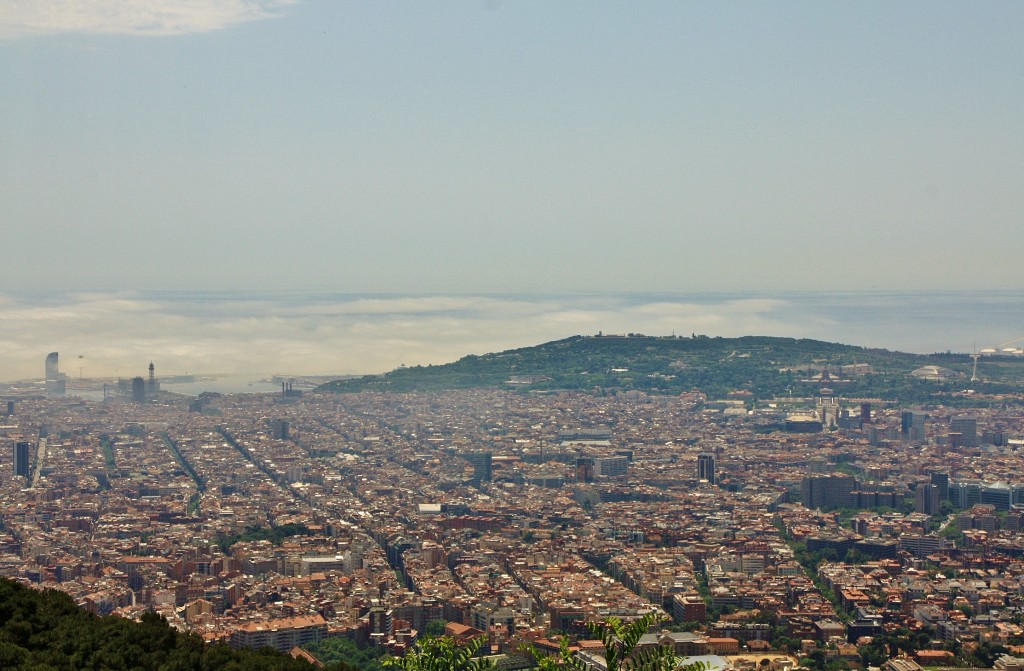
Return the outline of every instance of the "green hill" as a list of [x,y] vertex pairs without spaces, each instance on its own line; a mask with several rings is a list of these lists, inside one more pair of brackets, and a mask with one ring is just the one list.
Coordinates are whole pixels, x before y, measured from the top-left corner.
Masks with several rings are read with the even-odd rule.
[[[404,367],[387,373],[331,382],[317,389],[338,392],[370,390],[413,391],[498,387],[534,390],[574,389],[593,390],[641,390],[653,393],[678,393],[697,389],[716,399],[742,389],[756,398],[816,394],[825,386],[846,397],[877,397],[916,403],[939,396],[958,394],[970,386],[978,395],[1019,392],[1024,378],[1024,361],[982,359],[978,371],[985,381],[969,383],[973,364],[970,354],[919,355],[804,339],[752,336],[736,338],[689,337],[609,336],[576,336],[535,346],[497,353],[467,356],[447,365]],[[950,369],[955,376],[945,382],[917,379],[911,372],[925,366],[939,366]]]

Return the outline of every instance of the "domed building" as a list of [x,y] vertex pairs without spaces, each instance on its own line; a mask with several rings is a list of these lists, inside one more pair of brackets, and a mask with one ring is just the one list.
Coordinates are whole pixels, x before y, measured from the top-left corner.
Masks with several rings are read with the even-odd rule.
[[944,367],[935,365],[928,365],[919,368],[911,372],[911,376],[920,379],[935,381],[944,381],[964,376],[962,374]]

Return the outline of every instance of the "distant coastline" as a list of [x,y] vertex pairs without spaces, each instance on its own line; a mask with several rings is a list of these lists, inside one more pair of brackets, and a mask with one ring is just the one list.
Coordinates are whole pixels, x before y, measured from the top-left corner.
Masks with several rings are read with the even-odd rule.
[[537,344],[576,335],[637,332],[650,335],[697,334],[727,337],[758,335],[803,338],[920,354],[947,352],[969,353],[1024,337],[1024,291],[865,291],[634,292],[543,294],[355,294],[320,292],[147,291],[79,294],[35,292],[0,295],[0,381],[41,379],[43,358],[50,351],[61,352],[62,370],[70,378],[129,378],[145,374],[149,361],[154,361],[158,378],[183,389],[206,370],[248,377],[230,388],[246,390],[251,383],[273,379],[266,371],[296,370],[299,377],[336,372],[353,375],[383,373],[403,366],[447,364],[469,354],[478,355]]

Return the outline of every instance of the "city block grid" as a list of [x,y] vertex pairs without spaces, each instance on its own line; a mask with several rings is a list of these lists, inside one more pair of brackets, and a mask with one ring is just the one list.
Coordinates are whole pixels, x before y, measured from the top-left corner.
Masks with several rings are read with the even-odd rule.
[[[1004,409],[912,411],[877,399],[802,399],[808,410],[796,416],[783,403],[751,403],[742,397],[711,402],[698,392],[657,397],[638,392],[529,394],[500,390],[340,394],[300,393],[181,396],[151,389],[102,401],[38,396],[7,401],[1,427],[0,574],[35,586],[63,590],[89,611],[135,618],[154,610],[178,628],[236,646],[291,649],[338,635],[400,655],[437,622],[459,640],[485,635],[493,654],[520,655],[524,644],[555,651],[565,633],[575,641],[589,623],[659,612],[663,618],[640,645],[672,645],[681,657],[709,659],[717,666],[790,668],[798,659],[824,668],[888,664],[892,671],[971,664],[1011,669],[1024,654],[1024,505],[1020,449],[1024,416]],[[577,642],[579,655],[594,655],[592,642]]]

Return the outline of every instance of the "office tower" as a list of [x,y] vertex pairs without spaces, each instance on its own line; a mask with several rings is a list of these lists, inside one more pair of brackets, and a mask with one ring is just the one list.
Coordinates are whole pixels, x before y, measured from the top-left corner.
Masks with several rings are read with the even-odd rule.
[[12,417],[15,413],[15,401],[7,401],[7,415]]
[[476,484],[487,481],[491,481],[492,477],[492,452],[475,452],[462,455],[464,459],[470,463],[473,467],[473,476],[472,480]]
[[971,507],[976,504],[981,502],[981,483],[976,481],[971,482],[956,482],[951,485],[950,490],[950,499],[956,507],[966,509]]
[[701,480],[706,480],[711,484],[716,484],[716,462],[714,453],[699,453],[697,460],[697,477]]
[[930,475],[930,483],[938,487],[940,499],[945,500],[949,498],[949,477],[948,473],[938,472],[932,472]]
[[863,402],[860,406],[861,420],[862,424],[867,424],[871,423],[871,403]]
[[270,427],[271,437],[280,440],[289,440],[289,424],[288,420],[282,419],[271,420]]
[[369,630],[371,634],[391,635],[393,628],[393,611],[380,606],[375,606],[370,608],[369,613]]
[[624,456],[613,456],[615,457],[594,458],[594,477],[619,477],[626,476],[628,472],[629,460]]
[[926,426],[927,414],[916,411],[903,411],[901,414],[901,435],[904,440],[916,442],[920,442],[926,440]]
[[845,507],[849,504],[850,495],[857,487],[856,480],[851,476],[830,475],[832,476],[812,476],[804,478],[801,484],[802,503],[806,508],[813,509],[819,508],[826,509]]
[[48,397],[63,397],[66,393],[66,376],[59,372],[58,363],[59,356],[57,352],[50,352],[45,359],[45,390]]
[[145,403],[146,399],[146,384],[143,378],[138,376],[131,379],[131,388],[132,400],[138,403]]
[[940,488],[934,484],[919,483],[915,491],[915,512],[931,515],[935,515],[939,513],[940,505]]
[[575,468],[576,482],[591,482],[594,478],[594,458],[590,457],[578,456],[575,461]]
[[985,430],[982,434],[981,442],[984,444],[996,446],[1007,446],[1009,439],[1009,432],[1004,428],[996,428],[998,429]]
[[904,438],[908,437],[913,426],[914,416],[914,411],[905,410],[901,412],[901,434]]
[[19,475],[29,479],[30,473],[30,466],[29,462],[30,446],[28,442],[20,441],[16,443],[14,453],[14,475]]
[[45,380],[54,380],[58,378],[59,374],[59,369],[58,362],[59,356],[58,352],[51,352],[46,356],[45,363]]
[[958,416],[951,419],[950,426],[951,433],[959,433],[961,436],[961,445],[965,447],[974,447],[978,446],[977,420],[971,417]]

